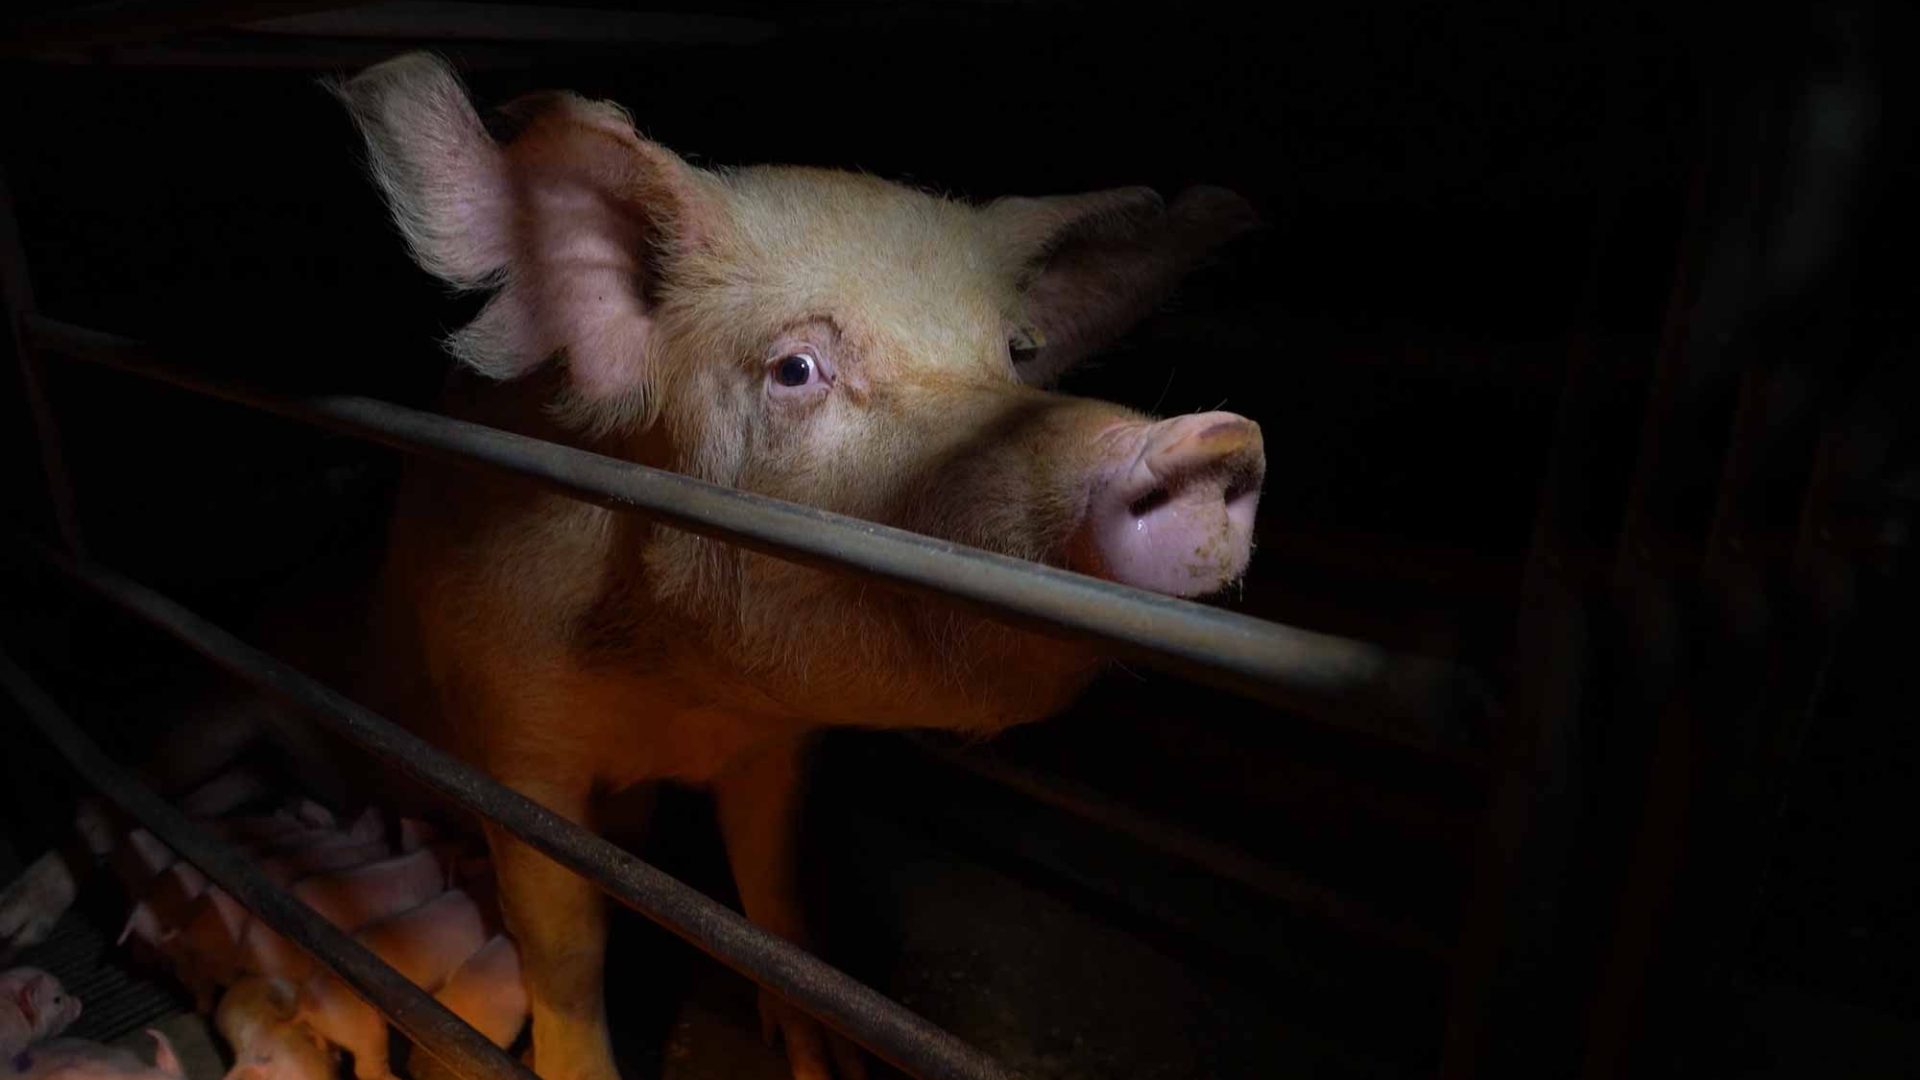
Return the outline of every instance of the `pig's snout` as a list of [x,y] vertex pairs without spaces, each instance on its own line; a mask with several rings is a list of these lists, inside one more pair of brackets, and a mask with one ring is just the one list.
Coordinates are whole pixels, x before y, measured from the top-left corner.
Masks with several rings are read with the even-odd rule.
[[1176,596],[1191,597],[1214,592],[1238,578],[1249,562],[1254,518],[1265,465],[1262,436],[1258,424],[1232,413],[1210,412],[1126,427],[1109,433],[1111,451],[1094,472],[1082,548],[1092,572],[1123,583]]

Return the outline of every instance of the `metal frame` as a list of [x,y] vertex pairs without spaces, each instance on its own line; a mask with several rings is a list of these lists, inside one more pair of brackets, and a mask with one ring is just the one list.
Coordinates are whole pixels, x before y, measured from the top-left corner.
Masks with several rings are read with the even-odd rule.
[[[1675,323],[1659,369],[1642,385],[1580,352],[1570,359],[1526,577],[1525,615],[1517,629],[1518,678],[1496,706],[1473,673],[1362,643],[1236,615],[370,399],[342,395],[296,398],[171,370],[138,342],[37,316],[10,204],[0,201],[0,248],[11,324],[65,552],[39,550],[76,580],[189,644],[222,666],[299,704],[468,808],[487,815],[632,907],[908,1071],[923,1077],[1000,1077],[1001,1067],[914,1014],[592,834],[569,823],[141,586],[84,561],[53,417],[39,389],[41,354],[73,357],[416,453],[531,479],[561,493],[832,572],[874,577],[1027,626],[1099,641],[1125,656],[1473,766],[1487,779],[1489,795],[1468,923],[1455,944],[1381,924],[1375,934],[1454,964],[1442,1074],[1483,1075],[1511,1064],[1486,1050],[1493,1033],[1525,1026],[1511,999],[1525,923],[1571,827],[1570,820],[1594,783],[1570,762],[1582,734],[1602,717],[1635,720],[1648,735],[1645,831],[1628,842],[1627,894],[1600,912],[1623,948],[1600,972],[1577,1055],[1590,1076],[1618,1071],[1605,1048],[1637,1029],[1631,1013],[1651,964],[1647,928],[1673,884],[1677,840],[1656,828],[1690,789],[1686,749],[1711,731],[1698,714],[1717,698],[1713,680],[1674,680],[1675,643],[1634,631],[1663,624],[1705,586],[1725,608],[1758,587],[1738,556],[1742,527],[1763,517],[1751,494],[1762,479],[1794,476],[1796,455],[1816,439],[1767,426],[1769,385],[1744,356],[1686,344],[1679,332],[1711,287],[1750,303],[1755,289],[1705,259],[1723,194],[1741,182],[1717,164],[1702,171],[1689,221],[1701,231],[1682,254],[1670,315]],[[249,869],[126,781],[3,656],[0,679],[84,775],[220,881],[338,971],[435,1057],[489,1076],[525,1075],[470,1029],[421,1007],[419,992],[285,894],[248,878]],[[1331,893],[1084,791],[1010,768],[943,754],[965,770],[1187,857],[1216,874],[1352,924],[1376,921]],[[180,17],[207,28],[351,4],[121,4],[119,12],[65,16],[16,36],[3,55],[167,64],[167,49],[138,49]],[[1581,505],[1599,439],[1618,445],[1621,384],[1645,387],[1636,483],[1619,536],[1596,534]],[[1466,710],[1500,717],[1491,751],[1385,732],[1368,718],[1385,710],[1435,720]],[[1666,474],[1680,451],[1685,470],[1718,472],[1723,507],[1706,535],[1694,535],[1661,517],[1685,493]],[[1790,568],[1799,578],[1841,558],[1819,543],[1832,455],[1819,443]],[[1735,397],[1740,404],[1727,445],[1668,447],[1658,436]],[[301,46],[298,31],[250,38],[238,62],[294,67],[338,62]],[[1686,652],[1746,658],[1738,627],[1707,620],[1686,625]],[[1839,612],[1765,629],[1833,641]],[[1621,700],[1594,704],[1590,681],[1606,676],[1631,686]],[[207,45],[188,41],[180,55],[205,61]],[[1594,552],[1614,552],[1613,566],[1593,571]],[[337,28],[354,22],[330,16],[309,23]],[[1811,423],[1787,395],[1794,424]],[[1797,692],[1814,677],[1786,676]]]

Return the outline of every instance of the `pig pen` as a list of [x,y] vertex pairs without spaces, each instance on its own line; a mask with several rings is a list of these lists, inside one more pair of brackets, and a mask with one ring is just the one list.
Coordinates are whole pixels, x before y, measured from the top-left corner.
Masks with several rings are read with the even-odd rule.
[[[5,42],[5,259],[10,322],[8,500],[31,538],[137,580],[223,626],[322,564],[348,582],[374,556],[397,455],[443,433],[398,413],[326,411],[341,393],[417,406],[439,377],[433,339],[471,314],[407,265],[363,178],[346,123],[313,82],[424,44],[449,55],[490,99],[557,85],[624,102],[649,134],[720,162],[779,160],[863,169],[977,197],[1129,184],[1223,183],[1252,199],[1270,228],[1227,251],[1072,388],[1170,416],[1229,406],[1263,425],[1270,465],[1252,571],[1217,607],[1274,626],[1239,660],[1192,610],[1075,607],[1069,587],[1009,576],[973,602],[1041,605],[1057,625],[1097,634],[1102,610],[1144,616],[1125,663],[1056,718],[974,746],[943,737],[836,731],[823,746],[804,824],[822,959],[899,1007],[866,1035],[950,1033],[968,1049],[916,1058],[921,1076],[960,1075],[979,1061],[1028,1077],[1895,1075],[1916,1057],[1914,841],[1888,831],[1912,772],[1911,601],[1913,318],[1913,74],[1895,62],[1914,15],[1899,4],[1797,4],[1734,27],[1657,5],[1128,14],[1086,4],[710,5],[695,14],[610,5],[28,5]],[[134,754],[156,715],[227,675],[18,542],[8,549],[1,645],[111,752]],[[610,952],[609,1012],[626,1076],[785,1076],[755,1017],[750,944],[723,963],[633,911],[619,911]],[[111,950],[117,898],[94,891],[29,958],[87,998],[86,1034],[130,1041],[158,1022],[199,1080],[223,1072],[222,1050],[176,987]],[[81,784],[8,705],[3,878],[59,838]],[[669,787],[631,851],[724,907],[737,902],[704,799]],[[1325,668],[1285,660],[1284,626],[1333,636],[1335,653],[1427,660],[1386,696],[1327,701]],[[934,557],[919,583],[955,591]],[[774,539],[829,547],[842,533]]]

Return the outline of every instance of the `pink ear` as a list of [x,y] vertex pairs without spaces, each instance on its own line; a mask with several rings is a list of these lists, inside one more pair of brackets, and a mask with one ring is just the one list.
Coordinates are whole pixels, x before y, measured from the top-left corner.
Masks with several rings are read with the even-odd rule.
[[330,828],[335,826],[337,822],[332,812],[325,807],[309,799],[301,798],[294,807],[294,816],[303,823],[320,828]]
[[383,838],[385,831],[383,818],[377,808],[368,806],[349,828],[348,833],[355,842],[368,843]]
[[216,886],[210,886],[207,894],[230,938],[237,941],[250,917],[250,912],[226,892]]
[[156,1043],[155,1058],[155,1067],[159,1070],[175,1077],[185,1077],[185,1070],[175,1050],[165,1035],[157,1029],[149,1028],[145,1031]]
[[115,945],[124,945],[131,935],[144,943],[151,944],[157,940],[159,933],[157,918],[150,904],[144,900],[137,903],[132,910],[126,923],[116,939]]
[[399,821],[400,841],[400,851],[404,854],[411,853],[426,845],[436,837],[437,832],[431,824],[416,819],[403,817]]
[[520,130],[504,148],[487,134],[453,71],[435,57],[414,54],[383,63],[335,88],[368,141],[374,174],[421,266],[458,288],[499,288],[475,321],[452,336],[449,346],[459,359],[493,379],[515,379],[555,356],[564,357],[574,394],[591,404],[644,403],[654,322],[646,294],[658,251],[691,244],[712,216],[695,208],[703,201],[698,173],[670,151],[639,136],[619,108],[555,92],[528,97],[513,111]]

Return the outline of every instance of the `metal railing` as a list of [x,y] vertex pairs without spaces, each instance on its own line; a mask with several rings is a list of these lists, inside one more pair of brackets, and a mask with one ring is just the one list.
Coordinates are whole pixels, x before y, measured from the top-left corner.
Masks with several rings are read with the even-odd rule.
[[[1467,682],[1453,667],[1347,639],[1301,630],[1052,568],[370,398],[346,395],[296,397],[181,372],[158,361],[150,348],[129,339],[30,314],[19,320],[21,344],[37,354],[70,357],[434,458],[532,480],[560,493],[832,572],[864,576],[964,604],[998,619],[1098,641],[1124,656],[1267,701],[1297,704],[1305,695],[1329,707],[1434,716],[1460,705]],[[29,541],[36,554],[89,589],[195,649],[219,666],[317,718],[464,808],[487,817],[630,907],[900,1068],[918,1077],[983,1078],[1008,1076],[998,1064],[930,1022],[578,825],[511,790],[150,589],[75,556]],[[450,1015],[423,1014],[419,1002],[363,968],[367,958],[341,951],[338,934],[310,934],[317,916],[283,893],[272,900],[287,925],[275,927],[348,980],[429,1052],[459,1069],[483,1060],[477,1034]],[[218,846],[179,844],[191,859],[204,852],[243,885],[232,890],[247,903],[273,887],[249,881]],[[54,741],[92,784],[104,775],[96,750],[75,754],[70,737]],[[45,696],[15,688],[15,695],[50,735]],[[190,822],[149,821],[150,803],[141,799],[126,809],[149,826],[193,830]],[[484,1076],[519,1067],[503,1056],[484,1065]]]
[[[999,619],[1099,641],[1119,654],[1264,700],[1298,704],[1304,694],[1331,706],[1433,715],[1460,704],[1463,675],[1444,664],[1163,596],[378,400],[344,395],[296,397],[186,374],[158,363],[151,350],[132,340],[29,314],[20,320],[22,345],[38,353],[72,357],[423,455],[532,480],[564,494],[829,571],[873,578],[958,602]],[[464,808],[481,814],[605,890],[612,897],[786,999],[892,1064],[919,1077],[988,1078],[1008,1075],[997,1063],[907,1009],[601,838],[491,779],[148,588],[84,560],[32,543],[38,555],[93,591],[200,652],[216,664],[323,721]],[[251,907],[257,898],[277,914],[268,922],[334,969],[430,1053],[457,1068],[494,1078],[519,1067],[449,1013],[421,1006],[419,990],[375,959],[340,946],[344,936],[289,896],[265,884],[231,852],[196,835],[190,822],[165,818],[164,805],[136,796],[124,808],[195,861],[212,859],[208,873]],[[119,785],[125,775],[79,737],[38,690],[10,671],[5,680],[28,712],[90,783]]]
[[[352,395],[291,396],[229,380],[194,375],[162,362],[151,348],[127,338],[31,314],[23,322],[27,348],[82,360],[472,469],[518,476],[573,498],[651,519],[789,561],[938,596],[1003,621],[1100,642],[1117,655],[1273,704],[1295,707],[1311,701],[1320,713],[1370,714],[1436,721],[1466,709],[1485,709],[1489,698],[1472,673],[1441,661],[1393,652],[1377,645],[1292,627],[662,470],[372,398]],[[1471,753],[1401,733],[1397,738],[1471,761]]]
[[[11,210],[0,189],[0,270],[5,270],[10,330],[25,372],[65,552],[33,542],[37,554],[95,593],[193,648],[215,664],[307,712],[469,811],[481,814],[630,907],[895,1065],[919,1078],[1007,1077],[1004,1067],[925,1019],[600,837],[490,778],[168,599],[86,559],[72,517],[53,414],[38,391],[37,367],[48,355],[75,358],[460,466],[519,477],[571,497],[808,566],[939,597],[1002,621],[1097,642],[1117,656],[1287,708],[1310,704],[1315,715],[1467,764],[1482,764],[1477,753],[1365,721],[1384,715],[1435,722],[1488,707],[1488,695],[1470,674],[1443,663],[1172,598],[375,399],[348,395],[294,396],[186,373],[137,341],[37,315]],[[100,752],[25,673],[0,654],[0,683],[82,777],[359,992],[432,1056],[464,1075],[503,1080],[528,1076],[524,1068],[340,930],[267,880],[239,854],[199,829]],[[1226,852],[1125,817],[1163,846],[1197,851],[1213,870],[1308,906],[1345,910],[1343,905]],[[1428,955],[1446,952],[1444,944],[1390,925],[1382,933]],[[1078,812],[1113,820],[1115,811],[1083,796],[1067,801]],[[93,41],[105,30],[77,23],[63,31]]]

